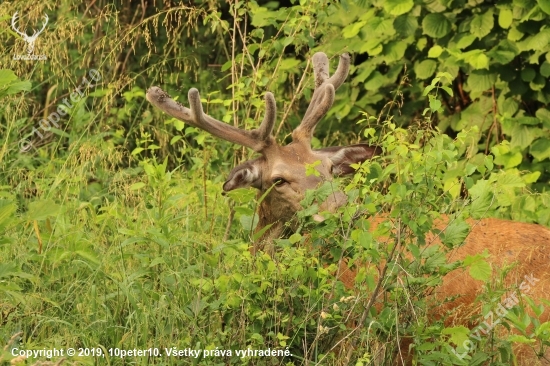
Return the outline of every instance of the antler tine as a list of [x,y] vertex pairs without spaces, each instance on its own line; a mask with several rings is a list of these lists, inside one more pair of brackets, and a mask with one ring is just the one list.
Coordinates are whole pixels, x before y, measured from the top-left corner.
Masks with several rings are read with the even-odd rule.
[[171,99],[169,95],[161,89],[153,86],[147,92],[146,97],[149,102],[166,113],[193,126],[201,129],[217,137],[252,149],[257,152],[261,152],[268,146],[275,142],[271,133],[276,119],[276,109],[275,100],[272,93],[266,93],[266,114],[259,128],[252,130],[243,130],[222,122],[211,117],[204,113],[200,99],[200,94],[196,88],[189,89],[188,96],[190,109]]
[[314,75],[315,79],[315,89],[322,85],[329,77],[329,62],[328,58],[324,52],[318,52],[313,55],[312,59]]
[[16,27],[16,23],[18,15],[18,12],[15,12],[12,18],[12,28],[15,32],[24,37],[28,37],[28,35],[22,32]]
[[266,110],[264,118],[258,129],[258,138],[263,141],[266,141],[272,138],[272,132],[276,119],[276,104],[274,96],[271,92],[266,92],[265,96]]
[[350,64],[350,57],[348,53],[343,53],[340,57],[339,63],[336,71],[332,77],[327,81],[330,83],[337,89],[341,86],[347,77],[349,72]]
[[348,74],[350,65],[350,56],[346,53],[342,54],[336,71],[333,76],[329,78],[329,61],[325,53],[319,52],[312,57],[315,79],[315,90],[308,108],[300,125],[294,131],[292,136],[294,141],[310,141],[312,137],[316,125],[328,111],[334,101],[334,96],[335,90],[339,88],[345,80]]
[[32,35],[37,35],[41,33],[42,33],[45,28],[47,24],[49,19],[47,15],[47,14],[44,15],[45,21],[43,25],[41,30],[40,28],[40,31],[35,30],[34,34]]

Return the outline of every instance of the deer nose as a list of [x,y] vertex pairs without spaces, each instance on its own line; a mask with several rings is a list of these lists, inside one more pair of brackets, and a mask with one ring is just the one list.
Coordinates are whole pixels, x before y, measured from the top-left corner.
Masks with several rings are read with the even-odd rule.
[[314,221],[318,222],[320,223],[324,221],[325,219],[324,217],[318,214],[314,214],[312,217]]
[[[342,191],[337,191],[332,193],[327,197],[325,201],[321,203],[319,211],[325,211],[334,212],[341,206],[345,205],[347,201],[347,197]],[[314,221],[321,222],[325,220],[321,215],[317,214],[313,216]]]

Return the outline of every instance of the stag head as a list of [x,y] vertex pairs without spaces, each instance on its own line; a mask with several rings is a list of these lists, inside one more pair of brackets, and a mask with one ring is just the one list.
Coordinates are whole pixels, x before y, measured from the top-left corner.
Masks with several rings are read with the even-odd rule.
[[46,13],[44,16],[44,22],[42,27],[39,31],[35,29],[32,35],[30,36],[25,32],[20,31],[17,27],[16,24],[18,16],[18,11],[13,15],[11,24],[13,30],[17,33],[27,42],[28,46],[27,51],[29,55],[33,53],[34,49],[35,42],[37,38],[44,30],[47,24],[49,19]]
[[[300,124],[292,133],[292,142],[285,146],[277,144],[272,132],[276,117],[276,105],[274,97],[269,91],[265,95],[266,110],[264,118],[259,127],[253,130],[242,130],[217,120],[203,113],[198,90],[193,88],[188,92],[189,109],[170,98],[168,94],[157,87],[151,87],[147,92],[147,100],[166,113],[191,125],[204,130],[217,137],[249,148],[260,154],[258,158],[244,162],[233,169],[222,189],[227,192],[238,188],[253,187],[259,190],[260,196],[270,190],[260,205],[258,230],[270,224],[272,225],[264,235],[263,240],[280,237],[283,233],[285,223],[291,221],[297,211],[301,210],[300,203],[307,189],[314,189],[326,180],[331,180],[333,176],[340,176],[353,173],[355,170],[349,165],[362,162],[381,152],[379,148],[363,144],[312,149],[311,142],[316,125],[326,114],[334,102],[335,91],[345,80],[349,71],[350,59],[348,54],[341,55],[337,70],[332,77],[329,77],[329,61],[326,55],[320,52],[315,54],[312,59],[315,79],[315,88],[311,102]],[[346,202],[346,196],[340,192],[335,192],[320,206],[321,210],[332,210]],[[321,161],[315,167],[319,175],[306,175],[306,165]]]

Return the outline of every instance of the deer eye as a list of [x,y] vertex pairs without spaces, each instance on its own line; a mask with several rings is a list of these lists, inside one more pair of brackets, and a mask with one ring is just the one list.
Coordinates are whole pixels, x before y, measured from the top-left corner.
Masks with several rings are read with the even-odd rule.
[[284,184],[288,183],[286,180],[280,177],[277,177],[272,180],[273,185],[278,186],[280,186]]

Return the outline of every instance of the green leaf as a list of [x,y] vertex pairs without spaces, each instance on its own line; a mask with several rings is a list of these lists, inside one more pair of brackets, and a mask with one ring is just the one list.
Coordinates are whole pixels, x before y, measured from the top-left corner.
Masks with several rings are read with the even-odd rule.
[[405,52],[407,48],[407,44],[402,41],[394,41],[390,42],[383,47],[385,56],[384,61],[388,64],[394,63],[395,61],[399,61],[403,59]]
[[414,69],[417,78],[422,79],[427,79],[432,76],[435,72],[437,67],[437,65],[436,61],[432,60],[425,60],[423,61],[415,64]]
[[517,28],[513,27],[509,30],[507,37],[509,41],[519,41],[524,35],[524,33],[519,31]]
[[34,201],[29,204],[29,208],[27,214],[27,220],[36,220],[38,221],[43,220],[51,216],[55,216],[59,213],[61,206],[57,204],[52,200],[41,200],[37,201]]
[[130,190],[134,191],[137,190],[141,189],[141,188],[145,187],[146,184],[142,182],[137,182],[135,183],[130,186]]
[[430,94],[429,98],[429,102],[430,108],[432,112],[436,112],[440,111],[442,104],[442,102],[434,96]]
[[345,38],[352,38],[356,36],[359,32],[365,25],[368,22],[364,21],[360,21],[362,22],[353,23],[345,27],[342,31],[342,36]]
[[378,36],[390,36],[395,34],[395,30],[393,26],[393,19],[384,19],[380,17],[375,17],[368,22],[365,26],[365,29],[369,37]]
[[100,264],[100,260],[98,258],[96,253],[91,251],[83,250],[78,250],[74,252],[74,253],[78,255],[85,260],[91,264],[99,265]]
[[257,214],[253,214],[252,216],[248,215],[242,215],[239,219],[239,221],[243,229],[246,231],[254,230],[257,224],[259,219]]
[[293,244],[300,242],[300,241],[302,237],[299,233],[293,233],[289,238],[290,243]]
[[371,74],[365,83],[364,86],[366,90],[375,91],[379,90],[379,89],[386,81],[386,79],[380,72],[376,71],[375,72]]
[[498,103],[498,111],[499,111],[501,115],[507,114],[510,118],[511,117],[517,112],[519,107],[519,103],[515,100],[512,98],[508,98],[501,100],[499,99],[497,105]]
[[537,110],[535,114],[538,119],[542,122],[545,127],[546,128],[550,129],[550,110],[543,108],[541,108]]
[[491,276],[491,267],[482,257],[488,257],[487,249],[482,253],[484,254],[469,255],[464,258],[464,264],[470,267],[470,276],[475,279],[486,282]]
[[360,52],[362,53],[366,52],[367,53],[371,56],[375,56],[379,54],[383,51],[383,46],[381,43],[381,39],[377,38],[371,38],[364,42],[362,47],[360,48]]
[[489,155],[484,158],[484,164],[486,168],[490,171],[492,171],[494,167],[493,156],[491,155]]
[[536,51],[545,49],[550,42],[550,32],[548,29],[544,29],[530,38],[527,42],[527,48],[531,50],[535,50]]
[[[548,335],[550,332],[550,322],[546,322],[544,323],[543,323],[539,326],[536,327],[535,334],[538,336],[542,336],[546,335],[547,340],[548,339]],[[531,307],[535,312],[536,307],[532,305]],[[542,313],[538,312],[536,314],[537,316],[541,316],[539,315]]]
[[465,58],[465,59],[473,68],[477,70],[482,69],[488,69],[489,67],[489,59],[483,51],[481,52],[472,54],[472,55]]
[[455,247],[463,243],[470,231],[470,227],[464,220],[460,219],[455,219],[448,224],[443,234],[440,235],[442,243],[449,247]]
[[13,217],[12,216],[15,212],[17,209],[17,205],[11,202],[3,200],[0,200],[0,231],[4,228],[11,222]]
[[27,91],[31,90],[32,86],[31,82],[29,81],[18,81],[11,83],[6,90],[2,92],[3,94],[8,95],[12,95],[17,93],[21,91]]
[[[492,188],[491,184],[488,180],[480,179],[470,188],[469,187],[468,191],[473,200],[486,195],[492,194]],[[492,162],[492,157],[493,156],[489,155],[484,158],[485,162],[485,166],[487,167],[489,171],[493,169]]]
[[470,32],[474,35],[480,39],[484,37],[490,33],[494,26],[493,11],[492,9],[484,13],[485,14],[476,15],[472,21],[470,25]]
[[398,16],[407,13],[413,8],[414,4],[413,0],[386,0],[384,3],[384,7],[385,11],[392,15]]
[[494,160],[494,163],[498,165],[503,165],[505,169],[509,169],[517,166],[522,162],[523,158],[522,153],[518,151],[516,152],[510,152],[500,155],[496,156]]
[[495,47],[488,52],[487,55],[495,60],[496,62],[504,65],[510,63],[516,56],[520,54],[519,50],[515,43],[506,39],[503,40]]
[[171,119],[166,122],[168,123],[172,123],[177,131],[182,131],[185,125],[184,122],[176,118],[171,118]]
[[35,281],[35,276],[20,270],[20,269],[16,264],[12,263],[4,263],[0,264],[0,279],[4,278],[17,277],[24,278],[28,279],[32,281]]
[[273,223],[269,224],[259,230],[256,231],[253,236],[253,240],[255,241],[262,237],[266,231],[267,232],[273,225]]
[[550,139],[546,138],[539,138],[531,145],[530,150],[530,154],[538,160],[541,161],[550,158]]
[[528,338],[522,335],[519,335],[515,334],[513,335],[509,335],[507,340],[510,342],[514,342],[526,344],[533,343],[537,342],[536,341],[536,339]]
[[496,81],[496,74],[481,70],[473,71],[469,76],[467,82],[468,86],[470,87],[472,91],[484,91],[492,88],[492,87]]
[[539,6],[545,13],[550,15],[550,0],[537,0],[537,2]]
[[422,22],[423,33],[431,37],[435,38],[439,38],[443,37],[449,33],[451,29],[451,24],[449,20],[442,14],[438,13],[433,13],[427,15]]
[[0,69],[0,97],[2,97],[15,94],[21,91],[28,91],[32,88],[32,84],[28,81],[20,81],[13,71],[8,69]]
[[531,90],[538,91],[542,90],[545,87],[546,83],[546,79],[541,75],[537,75],[534,80],[532,80],[529,84]]
[[458,326],[456,327],[452,327],[444,328],[441,333],[445,335],[450,335],[449,341],[455,344],[456,345],[461,345],[469,338],[470,330],[464,326]]
[[401,36],[405,37],[414,36],[415,32],[418,27],[418,22],[417,17],[412,16],[408,15],[401,15],[395,19],[393,24],[395,29]]
[[[523,175],[523,177],[522,177],[525,183],[528,184],[535,183],[539,178],[541,174],[541,172],[540,171],[537,171]],[[526,196],[529,197],[531,196]]]
[[460,34],[458,38],[459,38],[457,42],[456,41],[456,46],[458,49],[462,49],[467,47],[471,45],[476,38],[475,36],[471,34],[467,34],[463,33],[464,34]]
[[509,28],[513,21],[513,13],[511,9],[505,8],[500,10],[498,19],[498,23],[501,28],[505,29]]
[[441,86],[441,89],[445,91],[448,95],[452,97],[453,95],[454,97],[454,93],[453,90],[449,87],[445,86]]
[[529,67],[527,67],[521,71],[521,77],[523,81],[529,82],[533,80],[535,78],[536,74],[535,70]]
[[523,149],[529,147],[535,138],[534,129],[520,124],[513,124],[510,135],[511,137],[510,146],[513,148],[517,146]]
[[300,60],[299,60],[292,58],[288,58],[286,59],[285,59],[281,62],[280,67],[281,70],[287,70],[294,69],[300,64]]
[[136,147],[132,152],[131,155],[133,156],[138,154],[144,150],[146,149],[140,147]]
[[222,72],[226,71],[230,68],[231,68],[233,62],[234,61],[230,60],[226,62],[222,65],[221,70]]
[[442,47],[438,45],[434,45],[428,52],[428,57],[433,58],[438,58],[441,54],[443,52],[443,48]]
[[517,122],[523,125],[538,125],[540,122],[538,118],[527,116],[523,116],[516,119]]
[[494,203],[494,197],[491,191],[489,191],[482,195],[477,197],[473,197],[470,206],[470,212],[471,216],[475,219],[480,219],[486,217],[491,209],[491,208]]
[[418,50],[421,51],[426,47],[427,43],[427,41],[426,37],[422,37],[417,41],[416,45]]
[[175,135],[177,136],[173,136],[170,141],[170,145],[174,145],[177,141],[181,140],[183,137],[179,135]]
[[252,20],[252,25],[253,25],[259,28],[264,27],[271,25],[277,26],[278,24],[276,21],[277,16],[276,12],[271,11],[264,7],[257,7],[253,13]]
[[541,66],[540,69],[540,74],[545,77],[550,77],[550,64],[549,62],[545,60]]
[[0,69],[0,89],[3,88],[8,85],[12,82],[18,79],[18,78],[12,70],[6,69]]

